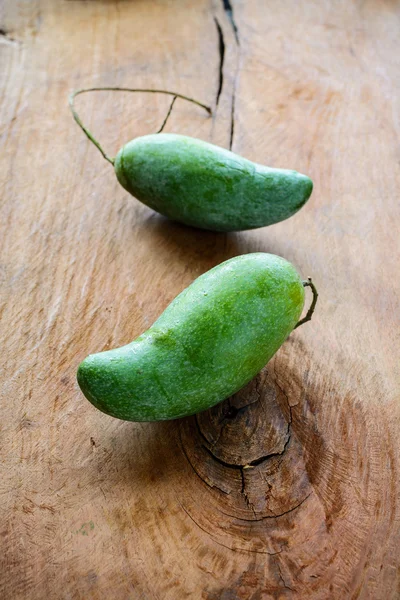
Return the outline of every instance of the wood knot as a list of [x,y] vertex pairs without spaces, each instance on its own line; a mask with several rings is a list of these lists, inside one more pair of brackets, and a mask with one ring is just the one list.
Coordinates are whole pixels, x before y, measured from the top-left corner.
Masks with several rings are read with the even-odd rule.
[[[272,525],[279,518],[288,515],[302,505],[311,492],[310,486],[302,457],[302,451],[291,432],[292,410],[287,395],[271,372],[266,368],[248,385],[232,397],[209,410],[180,422],[180,437],[184,453],[191,467],[196,474],[197,499],[190,509],[197,513],[196,520],[201,519],[204,527],[214,529],[222,528],[225,536],[229,531],[233,538],[244,540],[252,547],[265,548],[264,540],[268,522]],[[249,530],[249,522],[260,526],[263,532],[261,538]],[[204,492],[209,497],[204,503]]]

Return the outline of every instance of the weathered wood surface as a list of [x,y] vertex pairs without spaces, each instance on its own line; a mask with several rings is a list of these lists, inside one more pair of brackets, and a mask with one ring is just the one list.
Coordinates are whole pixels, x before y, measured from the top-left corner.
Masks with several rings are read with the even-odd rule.
[[[233,18],[227,2],[203,0],[68,0],[2,0],[0,12],[1,122],[1,340],[1,538],[0,598],[5,599],[253,599],[394,599],[400,597],[400,443],[398,277],[400,86],[399,42],[400,6],[396,0],[336,1],[233,1]],[[162,424],[131,424],[114,420],[96,411],[80,394],[75,379],[76,366],[88,353],[126,343],[148,327],[179,291],[208,268],[234,255],[258,250],[280,254],[293,262],[304,276],[312,275],[319,288],[320,301],[312,322],[296,330],[259,377],[230,401],[194,418]],[[208,234],[169,223],[127,195],[106,163],[73,123],[67,108],[67,94],[74,88],[91,85],[163,87],[185,93],[215,106],[221,82],[222,88],[213,120],[192,105],[178,101],[166,128],[229,146],[231,135],[234,150],[258,162],[301,170],[314,178],[315,190],[308,205],[292,219],[267,229],[231,235]],[[79,99],[79,110],[111,154],[132,137],[159,129],[169,102],[167,97],[100,93]]]

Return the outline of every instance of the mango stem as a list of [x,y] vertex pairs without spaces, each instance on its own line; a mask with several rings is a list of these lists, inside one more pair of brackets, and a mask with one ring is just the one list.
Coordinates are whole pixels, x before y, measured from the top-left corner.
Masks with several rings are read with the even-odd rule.
[[316,288],[310,276],[307,280],[302,282],[304,287],[310,287],[312,291],[313,295],[313,299],[309,309],[308,309],[307,313],[303,319],[299,320],[297,324],[295,325],[294,329],[302,325],[306,322],[311,320],[313,314],[315,309],[318,297],[318,293]]
[[212,112],[211,108],[194,99],[178,93],[164,90],[131,88],[109,87],[93,87],[76,90],[69,95],[69,105],[74,119],[78,125],[89,139],[98,149],[104,158],[109,162],[114,165],[115,159],[108,156],[93,135],[83,124],[75,108],[74,103],[75,97],[83,93],[98,91],[115,91],[132,92],[155,93],[165,94],[174,96],[174,98],[161,128],[158,133],[162,131],[171,112],[174,103],[177,97],[178,98],[185,100],[205,109],[212,116]]

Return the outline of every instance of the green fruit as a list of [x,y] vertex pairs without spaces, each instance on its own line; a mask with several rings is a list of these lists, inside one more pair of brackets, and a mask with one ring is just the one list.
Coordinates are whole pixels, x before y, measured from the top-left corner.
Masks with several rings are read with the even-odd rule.
[[89,356],[79,365],[78,382],[85,396],[100,410],[117,418],[135,421],[165,420],[186,416],[209,408],[236,392],[253,378],[272,357],[296,325],[304,306],[304,287],[294,267],[282,258],[267,253],[255,253],[235,257],[215,267],[198,278],[176,298],[150,328],[131,343],[123,347]]
[[174,220],[192,226],[217,231],[237,231],[266,226],[286,219],[295,213],[305,204],[312,192],[313,184],[308,177],[292,170],[274,169],[257,164],[219,147],[194,138],[172,134],[155,134],[137,138],[123,146],[115,160],[115,171],[120,184],[139,200],[156,211]]

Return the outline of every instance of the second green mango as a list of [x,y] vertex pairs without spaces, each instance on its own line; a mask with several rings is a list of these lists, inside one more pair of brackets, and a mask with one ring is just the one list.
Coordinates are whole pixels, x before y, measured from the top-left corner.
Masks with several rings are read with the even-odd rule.
[[147,421],[172,419],[196,413],[211,407],[238,391],[260,371],[275,353],[296,325],[301,314],[304,303],[304,287],[299,275],[290,263],[280,257],[264,253],[253,253],[233,258],[217,266],[198,278],[175,299],[151,327],[130,344],[88,356],[80,365],[78,371],[78,382],[83,393],[92,404],[105,413],[124,420]]

